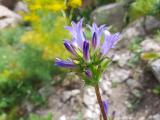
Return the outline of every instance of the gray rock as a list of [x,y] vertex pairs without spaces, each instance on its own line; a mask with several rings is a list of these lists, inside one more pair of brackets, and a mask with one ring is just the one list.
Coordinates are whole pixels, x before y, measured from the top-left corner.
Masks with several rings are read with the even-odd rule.
[[63,115],[58,119],[61,120],[67,120],[65,115]]
[[121,67],[125,67],[123,66],[127,65],[128,61],[132,56],[132,55],[133,54],[128,51],[124,52],[122,52],[114,55],[113,59],[112,60],[116,62],[118,62],[118,65]]
[[115,69],[113,70],[112,70],[109,77],[111,81],[117,83],[121,83],[128,79],[130,75],[131,71],[130,70],[120,69]]
[[[144,37],[146,33],[146,31],[151,31],[156,28],[160,28],[160,21],[153,17],[149,16],[147,16],[145,21],[144,20],[144,18],[142,17],[129,24],[122,32],[121,37],[121,39],[117,45],[118,45],[120,49],[121,48],[125,47],[129,45],[133,39],[133,38],[138,37]],[[144,23],[144,22],[145,22],[145,28],[145,30],[143,25]]]
[[97,120],[99,117],[100,112],[99,105],[98,105],[96,97],[94,88],[92,87],[88,87],[84,89],[84,93],[83,100],[84,104],[87,106],[85,110],[84,111],[84,116],[83,116],[85,120]]
[[135,89],[136,88],[141,88],[141,87],[140,83],[136,80],[132,79],[128,79],[126,83],[131,90]]
[[96,103],[96,97],[95,93],[94,88],[86,88],[84,92],[83,101],[85,105],[90,106],[97,104]]
[[121,37],[120,40],[116,46],[118,47],[116,48],[124,48],[125,47],[126,48],[129,44],[130,46],[130,44],[133,39],[133,38],[137,37],[141,37],[145,35],[145,32],[142,26],[143,19],[141,19],[143,18],[139,19],[131,23],[124,29],[123,30],[120,37]]
[[138,119],[140,120],[145,120],[147,119],[143,116]]
[[148,31],[150,31],[157,28],[160,28],[160,21],[155,18],[156,17],[151,16],[147,16],[146,19],[145,24],[147,32]]
[[101,88],[103,92],[108,93],[106,94],[111,95],[112,94],[112,90],[111,89],[112,85],[111,80],[110,82],[108,77],[106,78],[104,80],[104,77],[101,81],[100,79],[101,83],[100,81],[100,88]]
[[137,89],[135,89],[131,91],[132,95],[137,98],[141,98],[142,96],[141,91]]
[[18,0],[0,0],[0,4],[4,5],[5,6],[10,9],[13,9],[14,8],[16,3]]
[[153,73],[159,82],[160,82],[160,59],[159,59],[157,60],[156,60],[151,63],[150,64],[151,69]]
[[22,107],[24,107],[27,111],[29,113],[33,112],[34,108],[34,106],[31,102],[27,101],[24,101],[22,105]]
[[20,22],[21,18],[19,15],[13,12],[7,8],[1,5],[0,6],[0,29],[6,28],[7,27],[14,26],[18,24]]
[[160,43],[156,42],[156,40],[151,38],[146,38],[141,44],[141,46],[144,52],[154,51],[158,51],[156,52],[160,51]]
[[80,90],[76,89],[75,90],[65,91],[63,93],[62,97],[62,101],[65,102],[71,98],[72,97],[74,97],[80,93]]
[[157,114],[153,116],[153,120],[160,120],[160,114]]
[[86,110],[84,114],[84,119],[87,120],[98,120],[99,118],[99,114],[96,113],[90,110]]
[[160,114],[154,114],[156,115],[151,115],[149,116],[149,120],[160,120]]
[[123,4],[119,3],[112,3],[114,4],[110,4],[100,7],[93,11],[91,18],[92,18],[94,22],[100,25],[101,24],[113,25],[113,27],[115,27],[118,31],[122,30],[123,24],[123,19],[125,14],[125,10],[123,6]]
[[50,86],[46,86],[41,88],[38,90],[38,92],[41,96],[42,98],[46,98],[50,96],[51,93],[52,95],[53,88]]
[[28,12],[28,10],[27,6],[24,2],[20,1],[18,2],[17,2],[15,6],[14,11],[17,13],[21,11],[26,12]]

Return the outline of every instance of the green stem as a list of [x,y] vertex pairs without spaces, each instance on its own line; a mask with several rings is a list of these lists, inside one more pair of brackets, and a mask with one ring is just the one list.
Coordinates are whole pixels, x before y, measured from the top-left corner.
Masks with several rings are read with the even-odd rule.
[[74,12],[74,8],[71,8],[69,15],[69,20],[72,21],[73,13]]
[[97,98],[101,111],[103,118],[103,120],[108,120],[107,117],[106,113],[105,112],[102,100],[99,89],[99,85],[98,84],[95,86],[95,90]]

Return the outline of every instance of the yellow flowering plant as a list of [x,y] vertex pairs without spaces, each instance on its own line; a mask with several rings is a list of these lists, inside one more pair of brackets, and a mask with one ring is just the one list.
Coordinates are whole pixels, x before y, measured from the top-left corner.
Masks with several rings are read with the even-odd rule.
[[[64,57],[68,54],[66,53],[64,53],[64,49],[60,49],[63,48],[60,43],[66,38],[68,37],[68,35],[67,31],[64,30],[63,26],[65,26],[69,24],[71,14],[67,16],[68,9],[76,9],[76,8],[81,6],[82,4],[82,0],[68,0],[70,1],[62,0],[23,0],[27,3],[29,11],[28,13],[22,13],[24,20],[30,24],[32,29],[24,34],[22,37],[21,42],[26,44],[29,45],[40,48],[43,52],[43,56],[42,57],[47,60],[52,60],[56,55]],[[59,52],[54,52],[57,51]]]
[[[34,104],[38,105],[44,102],[44,98],[41,98],[39,94],[34,94],[41,85],[47,83],[53,79],[53,75],[60,73],[61,70],[56,68],[57,67],[52,67],[53,63],[53,59],[58,56],[59,57],[65,58],[68,52],[63,52],[65,51],[63,45],[61,44],[64,39],[70,37],[66,30],[64,30],[64,26],[68,25],[70,20],[67,16],[66,11],[72,7],[72,4],[69,5],[69,3],[63,0],[24,0],[28,6],[28,13],[20,13],[23,18],[25,27],[19,26],[15,28],[0,31],[0,37],[1,35],[0,41],[1,45],[0,46],[0,91],[0,119],[2,118],[1,116],[3,113],[7,116],[3,120],[15,120],[9,117],[11,112],[12,114],[12,109],[19,105],[24,99],[29,100]],[[18,113],[17,110],[14,115]],[[18,120],[18,117],[14,119]],[[77,7],[80,5],[76,5]],[[72,9],[76,9],[75,7]]]
[[69,0],[68,5],[72,7],[72,8],[76,8],[82,6],[82,0]]

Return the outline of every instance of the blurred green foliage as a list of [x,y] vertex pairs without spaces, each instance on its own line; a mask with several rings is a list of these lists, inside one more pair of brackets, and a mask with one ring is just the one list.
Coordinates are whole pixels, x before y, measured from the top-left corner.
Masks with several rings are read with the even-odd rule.
[[[61,74],[60,70],[53,66],[53,58],[60,56],[67,56],[67,53],[64,52],[64,48],[62,43],[65,38],[69,36],[66,30],[64,30],[64,26],[68,24],[69,20],[63,13],[63,8],[66,9],[64,5],[60,6],[60,2],[49,3],[52,1],[48,1],[40,0],[41,1],[33,0],[29,0],[25,2],[27,2],[30,11],[26,14],[22,13],[26,26],[21,26],[14,28],[10,28],[0,31],[0,60],[1,58],[0,65],[0,115],[6,120],[18,120],[17,115],[18,109],[15,109],[21,104],[24,99],[31,101],[34,105],[38,105],[45,102],[45,98],[44,98],[36,91],[40,88],[46,84],[50,84],[55,74]],[[68,6],[74,6],[76,5],[73,0],[69,0]],[[55,6],[53,11],[49,5]],[[49,9],[44,8],[45,4]],[[31,117],[30,119],[35,119]]]
[[[41,116],[34,114],[30,114],[28,119],[26,120],[52,120],[52,116],[53,115],[49,114],[45,116]],[[21,118],[20,120],[25,120]]]
[[[29,12],[25,13],[19,12],[23,16],[24,24],[14,28],[7,28],[0,32],[0,37],[1,35],[0,42],[0,80],[0,120],[17,120],[19,117],[19,107],[24,100],[32,102],[36,106],[42,104],[47,100],[41,94],[37,92],[40,88],[51,83],[53,79],[54,75],[61,73],[61,70],[57,69],[53,64],[54,58],[59,56],[64,57],[68,56],[66,52],[64,52],[64,48],[62,43],[65,38],[68,38],[69,35],[65,29],[64,31],[64,26],[68,25],[70,20],[66,13],[67,7],[71,7],[75,9],[81,5],[81,0],[69,0],[66,4],[64,0],[57,1],[55,0],[52,1],[48,0],[23,0],[28,4]],[[29,116],[29,120],[35,120],[40,118],[33,115]],[[41,120],[50,120],[52,117],[45,117]]]
[[132,21],[142,16],[152,15],[158,17],[156,18],[160,18],[160,0],[135,0],[130,6],[129,14],[131,21]]
[[160,58],[160,53],[156,52],[148,52],[141,54],[141,57],[142,59],[147,61],[148,60],[154,60]]
[[153,93],[160,96],[160,85],[156,85],[154,89],[153,88]]
[[131,39],[131,42],[129,46],[128,45],[128,50],[133,53],[133,55],[129,61],[128,60],[128,65],[131,67],[133,67],[138,64],[140,60],[140,56],[142,52],[143,52],[141,47],[140,44],[141,43],[143,39],[139,37],[135,37],[135,39],[134,37],[132,41]]
[[[26,45],[20,42],[21,38],[25,31],[26,30],[22,27],[18,27],[16,28],[12,28],[4,30],[0,32],[1,37],[0,40],[1,45],[0,48],[0,55],[1,53],[0,60],[1,58],[0,65],[0,115],[3,115],[5,112],[8,116],[12,116],[11,113],[15,113],[16,115],[16,112],[12,112],[14,108],[18,105],[20,105],[23,100],[28,100],[32,101],[35,105],[41,104],[44,100],[36,91],[41,87],[42,83],[47,83],[47,81],[52,80],[53,73],[55,68],[53,66],[53,61],[49,60],[45,60],[42,56],[43,54],[42,50],[39,49],[31,46]],[[13,120],[15,119],[10,119]]]

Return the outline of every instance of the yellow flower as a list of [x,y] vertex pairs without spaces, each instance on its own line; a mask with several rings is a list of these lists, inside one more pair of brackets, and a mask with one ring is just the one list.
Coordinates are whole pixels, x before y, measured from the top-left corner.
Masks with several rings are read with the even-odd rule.
[[8,77],[10,75],[10,71],[5,69],[2,73],[3,76]]
[[69,0],[68,5],[74,8],[80,7],[82,4],[82,0]]
[[50,5],[46,5],[46,9],[56,12],[59,11],[66,9],[66,8],[65,4],[61,3],[54,3]]
[[35,10],[42,9],[42,5],[38,3],[37,4],[33,4],[29,6],[30,10],[34,10],[33,11]]
[[39,19],[39,17],[33,13],[26,15],[24,15],[24,20],[26,21],[37,22]]

